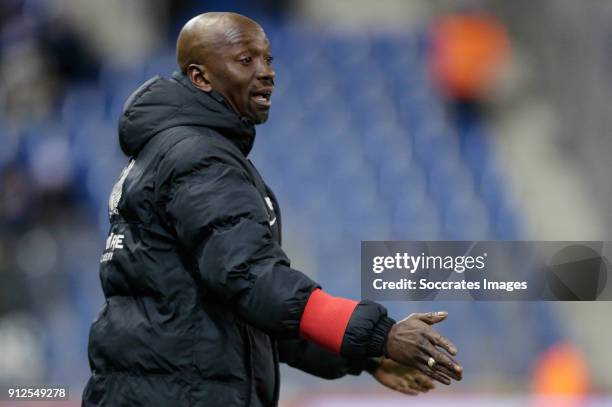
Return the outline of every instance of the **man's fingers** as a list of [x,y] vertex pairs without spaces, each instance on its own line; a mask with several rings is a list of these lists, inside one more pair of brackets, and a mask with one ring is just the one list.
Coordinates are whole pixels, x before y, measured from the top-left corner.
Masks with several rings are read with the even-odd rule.
[[417,313],[411,315],[412,317],[416,317],[422,321],[430,325],[441,322],[442,321],[448,316],[448,312],[446,311],[437,311],[439,312]]
[[431,368],[428,364],[429,355],[425,357],[421,357],[419,361],[415,366],[418,370],[427,376],[443,384],[448,385],[452,384],[450,378],[435,368]]
[[420,385],[415,382],[413,382],[408,385],[409,386],[408,388],[419,393],[425,393],[429,391],[429,389],[424,387]]
[[434,371],[431,377],[440,382],[446,385],[450,385],[451,383],[451,379],[445,375],[439,372]]
[[420,365],[421,371],[428,376],[437,381],[445,385],[449,385],[451,384],[451,380],[449,377],[438,371],[430,368],[426,365]]
[[449,369],[449,370],[454,371],[459,373],[463,371],[461,365],[457,362],[450,356],[445,353],[438,350],[432,347],[430,350],[431,355],[435,360],[437,365],[443,365]]
[[[429,340],[426,340],[420,344],[420,360],[426,364],[431,368],[436,369],[441,366],[445,366],[450,373],[450,376],[457,380],[461,380],[463,369],[453,358],[445,353],[438,350]],[[429,363],[433,361],[433,365]],[[430,361],[431,357],[434,360]]]
[[435,388],[433,380],[420,372],[411,374],[411,379],[412,387],[422,392],[427,392]]
[[440,364],[441,365],[435,365],[433,369],[445,375],[450,377],[455,380],[460,381],[462,380],[462,372],[458,372],[451,370],[445,366]]
[[420,372],[415,372],[413,375],[414,382],[419,384],[420,387],[429,390],[431,390],[435,388],[435,384],[432,379]]
[[434,330],[432,329],[430,333],[427,334],[428,337],[433,344],[442,348],[454,356],[457,355],[458,351],[455,345],[448,339]]
[[438,370],[442,371],[450,376],[456,380],[461,380],[462,376],[463,368],[456,362],[450,357],[443,353],[436,350],[432,350],[430,354],[435,360],[435,365],[431,366],[434,370]]
[[[430,344],[421,347],[421,352],[419,355],[419,366],[422,362],[429,370],[444,374],[445,377],[450,377],[456,380],[461,380],[462,378],[463,368],[450,357],[444,353],[439,351]],[[424,373],[431,377],[435,378],[426,370],[420,369]],[[441,383],[447,384],[445,381]]]
[[419,391],[407,386],[406,384],[403,384],[396,387],[395,386],[395,390],[404,394],[412,396],[415,396],[419,394]]

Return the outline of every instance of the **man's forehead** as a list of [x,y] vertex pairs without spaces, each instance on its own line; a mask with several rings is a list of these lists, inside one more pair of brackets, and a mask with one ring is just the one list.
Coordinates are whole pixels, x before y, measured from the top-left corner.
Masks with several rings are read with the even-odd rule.
[[253,24],[245,26],[236,25],[229,28],[223,35],[223,42],[229,46],[242,46],[249,45],[269,47],[269,42],[263,30],[260,26]]

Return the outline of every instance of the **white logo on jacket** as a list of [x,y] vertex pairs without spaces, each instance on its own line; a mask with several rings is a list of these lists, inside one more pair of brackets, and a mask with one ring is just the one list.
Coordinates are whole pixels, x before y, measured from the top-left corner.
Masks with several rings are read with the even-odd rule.
[[[271,200],[267,195],[264,199],[269,209],[272,213],[275,213],[274,210],[273,204]],[[275,223],[277,219],[276,215],[274,215],[274,217],[270,220],[269,221],[270,226],[273,226]]]
[[109,216],[118,215],[118,207],[120,200],[122,196],[122,190],[124,182],[133,166],[136,161],[132,159],[129,163],[123,170],[118,180],[113,187],[111,194],[109,198]]
[[124,249],[124,244],[125,234],[120,234],[110,233],[107,239],[106,243],[105,250],[100,260],[100,264],[101,263],[112,260],[115,249]]

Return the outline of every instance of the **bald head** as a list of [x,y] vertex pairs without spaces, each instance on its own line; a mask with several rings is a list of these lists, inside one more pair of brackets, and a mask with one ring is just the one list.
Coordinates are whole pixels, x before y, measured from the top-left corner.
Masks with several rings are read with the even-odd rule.
[[211,12],[198,15],[187,22],[182,29],[177,40],[177,62],[182,72],[185,73],[190,64],[204,64],[207,58],[212,57],[225,47],[230,46],[238,40],[241,33],[247,30],[257,30],[263,32],[262,28],[256,22],[249,18],[239,14],[227,12]]
[[177,63],[195,88],[207,93],[214,91],[222,95],[230,108],[241,118],[246,118],[256,124],[266,121],[271,103],[271,96],[274,86],[275,73],[272,67],[272,58],[269,42],[262,28],[254,21],[244,16],[233,13],[205,13],[195,17],[185,24],[177,41]]

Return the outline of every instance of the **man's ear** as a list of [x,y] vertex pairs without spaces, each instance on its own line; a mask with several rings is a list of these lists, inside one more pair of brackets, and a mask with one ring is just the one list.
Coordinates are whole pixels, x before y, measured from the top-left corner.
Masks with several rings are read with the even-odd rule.
[[212,87],[210,83],[208,73],[204,66],[195,64],[190,64],[187,68],[187,75],[193,85],[197,88],[205,92],[212,92]]

